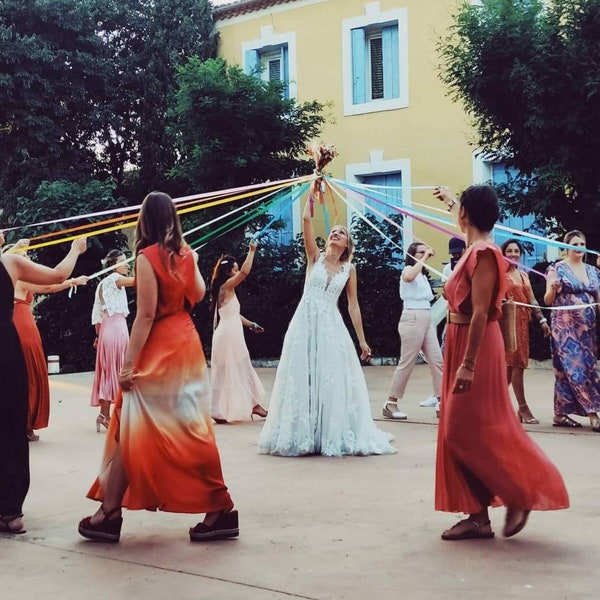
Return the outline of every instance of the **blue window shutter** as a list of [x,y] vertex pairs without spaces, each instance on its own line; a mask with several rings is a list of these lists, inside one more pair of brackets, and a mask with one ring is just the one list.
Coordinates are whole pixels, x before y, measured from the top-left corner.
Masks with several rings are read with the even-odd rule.
[[399,51],[398,28],[397,24],[392,26],[386,27],[382,30],[383,50],[384,93],[384,99],[399,98],[399,82],[400,78],[399,69]]
[[[361,178],[361,182],[368,185],[378,186],[374,191],[384,197],[378,198],[392,205],[399,205],[402,200],[402,190],[400,189],[402,185],[402,176],[401,172],[385,174],[365,176]],[[365,198],[366,207],[371,206],[387,216],[399,214],[391,208],[382,204],[382,203],[370,198]],[[382,219],[377,215],[373,214],[378,221]]]
[[289,98],[289,53],[287,44],[283,44],[281,48],[282,64],[282,71],[283,69],[282,78],[282,82],[284,85],[284,98],[287,99]]
[[366,102],[366,50],[365,31],[361,28],[351,30],[352,54],[352,68],[353,90],[353,104],[361,104]]
[[259,54],[257,50],[250,50],[245,52],[245,73],[249,75],[260,76],[260,59]]

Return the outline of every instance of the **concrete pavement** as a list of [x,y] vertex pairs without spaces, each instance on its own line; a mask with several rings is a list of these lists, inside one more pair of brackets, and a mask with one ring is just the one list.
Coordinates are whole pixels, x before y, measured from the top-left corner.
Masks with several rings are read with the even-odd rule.
[[[531,407],[543,424],[526,428],[559,467],[570,492],[572,507],[566,511],[534,513],[525,531],[508,541],[500,536],[505,509],[491,510],[497,539],[442,543],[438,535],[460,516],[433,512],[433,499],[436,422],[434,409],[419,408],[417,403],[431,393],[427,366],[418,365],[401,408],[410,415],[406,423],[379,419],[394,367],[366,367],[365,372],[371,393],[372,411],[380,426],[394,435],[398,454],[393,456],[330,458],[318,457],[282,458],[257,455],[255,445],[262,424],[257,422],[216,427],[225,477],[240,513],[240,539],[209,544],[190,544],[186,531],[200,517],[126,510],[120,545],[102,545],[79,538],[76,529],[79,518],[92,513],[96,505],[84,497],[99,467],[104,435],[95,433],[96,410],[88,406],[92,374],[51,375],[52,402],[50,427],[39,432],[42,441],[31,444],[32,485],[25,506],[26,535],[0,538],[0,598],[114,599],[174,599],[255,600],[301,598],[320,600],[367,599],[577,599],[598,597],[598,558],[600,551],[600,483],[595,466],[600,439],[588,426],[576,431],[552,428],[552,371],[536,369],[526,372],[526,385]],[[258,369],[269,394],[276,370]]]

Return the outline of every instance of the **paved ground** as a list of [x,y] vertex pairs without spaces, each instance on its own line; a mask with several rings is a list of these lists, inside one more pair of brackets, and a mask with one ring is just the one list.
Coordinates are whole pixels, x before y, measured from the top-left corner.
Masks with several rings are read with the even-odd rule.
[[[81,539],[76,532],[77,521],[94,510],[95,504],[84,497],[99,465],[104,435],[95,433],[96,410],[88,407],[91,373],[51,376],[52,408],[50,429],[40,431],[41,441],[31,445],[32,484],[25,508],[28,534],[9,538],[0,536],[0,599],[150,599],[281,600],[290,598],[371,600],[404,599],[577,599],[598,597],[598,558],[600,551],[600,483],[596,466],[600,437],[586,427],[575,432],[552,428],[552,372],[545,370],[529,370],[526,381],[531,406],[543,425],[527,427],[533,437],[560,467],[571,495],[571,510],[533,514],[525,531],[516,538],[443,543],[438,535],[459,516],[434,512],[432,508],[436,427],[434,410],[418,408],[418,401],[430,394],[427,366],[419,365],[410,383],[403,409],[410,414],[408,422],[379,421],[382,428],[395,434],[397,456],[332,458],[281,458],[256,455],[255,446],[261,423],[218,426],[217,432],[226,480],[240,512],[241,538],[204,545],[189,543],[186,529],[200,519],[191,515],[156,514],[142,511],[126,512],[120,545],[102,545]],[[367,367],[365,371],[372,396],[372,412],[377,418],[392,375],[392,367]],[[501,531],[504,509],[494,509],[491,517],[498,535]],[[258,370],[270,393],[275,369]]]

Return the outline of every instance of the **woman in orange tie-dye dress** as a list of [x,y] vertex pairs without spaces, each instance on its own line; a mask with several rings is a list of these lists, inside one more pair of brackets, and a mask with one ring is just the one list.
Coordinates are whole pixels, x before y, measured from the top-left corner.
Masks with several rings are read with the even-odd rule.
[[508,538],[521,531],[526,524],[531,510],[550,510],[566,508],[569,504],[568,496],[560,473],[520,425],[512,409],[506,379],[505,350],[499,320],[508,282],[506,275],[507,265],[500,251],[488,237],[499,215],[498,198],[490,186],[471,186],[462,194],[459,202],[453,199],[445,188],[437,189],[435,193],[455,215],[461,231],[466,235],[467,249],[446,284],[445,290],[449,308],[442,389],[442,397],[437,449],[435,505],[437,510],[468,513],[470,517],[459,522],[441,535],[443,540],[482,539],[494,537],[489,518],[488,507],[504,505],[507,509],[503,535]]
[[238,536],[238,516],[224,482],[210,414],[210,398],[206,364],[199,337],[188,311],[205,295],[205,284],[196,264],[197,257],[183,241],[180,224],[173,201],[166,193],[152,192],[143,201],[136,230],[136,270],[137,312],[119,378],[123,392],[118,397],[109,427],[101,472],[87,496],[103,502],[95,514],[82,520],[79,525],[79,533],[86,538],[118,543],[122,523],[121,508],[159,510],[182,513],[206,513],[205,520],[189,530],[191,541],[207,541]]

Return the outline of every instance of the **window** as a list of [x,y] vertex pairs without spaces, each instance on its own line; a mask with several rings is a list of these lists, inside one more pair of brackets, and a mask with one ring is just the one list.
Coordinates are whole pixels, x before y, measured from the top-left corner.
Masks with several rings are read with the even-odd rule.
[[[535,215],[530,214],[521,216],[510,215],[505,218],[500,220],[499,224],[516,230],[544,236],[548,233],[535,226]],[[532,267],[536,264],[543,261],[548,260],[548,247],[545,243],[530,241],[526,238],[520,239],[526,246],[526,251],[520,261],[527,266]],[[508,167],[502,162],[488,162],[490,175],[489,180],[491,185],[495,187],[502,184],[508,183],[509,179],[516,177],[519,172],[516,168]],[[509,238],[506,231],[499,235],[495,235],[496,242],[500,245]],[[500,202],[502,207],[502,198]]]
[[283,44],[278,46],[269,46],[258,49],[247,50],[245,54],[245,73],[252,74],[266,81],[281,81],[284,85],[284,96],[286,99],[290,97],[290,88],[288,50],[287,44]]
[[242,43],[242,59],[244,72],[261,78],[267,81],[282,81],[284,90],[282,95],[287,99],[297,97],[297,91],[296,36],[295,32],[277,32],[271,24],[260,28],[260,37]]
[[292,197],[293,191],[289,191],[284,199],[283,199],[275,206],[270,209],[269,213],[279,221],[282,227],[272,228],[270,232],[273,240],[279,245],[290,245],[293,241],[294,234],[293,227],[293,210]]
[[[365,197],[365,204],[367,207],[371,206],[380,213],[386,216],[396,216],[400,214],[392,208],[382,203],[383,202],[393,205],[400,205],[402,202],[402,173],[385,173],[387,174],[362,176],[358,178],[362,184],[371,186],[377,197],[377,200]],[[382,219],[377,213],[372,214],[378,221]]]
[[374,3],[364,16],[347,19],[342,22],[342,27],[344,98],[344,115],[350,115],[408,107],[408,71],[407,8],[380,12]]
[[385,99],[394,99],[399,97],[398,39],[398,28],[397,24],[379,28],[358,28],[352,30],[352,61],[353,83],[353,104],[358,104]]

